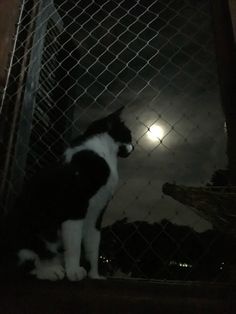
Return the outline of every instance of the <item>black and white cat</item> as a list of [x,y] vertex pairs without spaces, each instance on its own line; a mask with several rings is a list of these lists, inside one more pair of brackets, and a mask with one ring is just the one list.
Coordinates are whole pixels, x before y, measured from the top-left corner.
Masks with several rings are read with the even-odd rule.
[[33,262],[33,269],[31,273],[39,279],[56,280],[62,279],[66,276],[71,281],[78,281],[87,276],[86,270],[80,266],[81,252],[81,245],[83,244],[86,258],[90,264],[89,277],[97,279],[101,278],[98,272],[98,260],[100,237],[100,226],[103,213],[112,197],[118,182],[117,157],[126,157],[133,151],[131,133],[120,117],[123,107],[107,117],[92,123],[84,134],[76,139],[72,145],[65,151],[63,163],[47,170],[43,170],[32,179],[26,186],[18,202],[15,227],[17,234],[15,241],[17,245],[17,255],[21,265],[28,261]]

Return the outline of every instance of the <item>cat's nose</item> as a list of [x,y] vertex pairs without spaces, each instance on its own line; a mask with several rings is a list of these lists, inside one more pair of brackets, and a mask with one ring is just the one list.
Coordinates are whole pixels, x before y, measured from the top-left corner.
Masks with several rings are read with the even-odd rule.
[[131,144],[126,144],[126,147],[127,151],[129,154],[134,150],[134,146]]

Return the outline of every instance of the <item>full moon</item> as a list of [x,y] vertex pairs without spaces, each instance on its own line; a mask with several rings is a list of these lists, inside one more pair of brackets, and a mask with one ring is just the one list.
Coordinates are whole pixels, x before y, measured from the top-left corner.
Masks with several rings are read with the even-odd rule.
[[161,140],[162,139],[164,135],[164,131],[163,128],[157,125],[152,125],[149,129],[148,133],[147,134],[149,139],[153,141]]

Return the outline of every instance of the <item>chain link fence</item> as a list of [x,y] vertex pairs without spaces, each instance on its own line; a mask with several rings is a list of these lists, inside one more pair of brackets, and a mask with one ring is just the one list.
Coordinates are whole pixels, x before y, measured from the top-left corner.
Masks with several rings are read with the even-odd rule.
[[[90,122],[108,114],[122,105],[127,106],[123,118],[132,131],[136,151],[128,159],[119,162],[121,183],[104,217],[100,261],[102,271],[114,277],[128,277],[158,279],[187,280],[231,281],[235,256],[235,241],[229,236],[213,228],[212,224],[190,208],[178,203],[162,193],[162,187],[165,182],[173,182],[196,187],[216,184],[210,180],[214,172],[225,167],[225,148],[226,134],[224,126],[224,118],[220,105],[210,5],[209,0],[170,0],[76,1],[48,0],[34,1],[24,0],[22,4],[13,56],[10,70],[21,67],[13,79],[10,73],[2,104],[18,99],[18,107],[15,124],[14,151],[7,152],[11,167],[5,175],[8,194],[8,205],[11,194],[17,194],[24,180],[28,179],[38,169],[59,159],[68,142],[83,131]],[[16,80],[21,81],[17,89],[13,89]],[[222,175],[216,185],[222,185]]]

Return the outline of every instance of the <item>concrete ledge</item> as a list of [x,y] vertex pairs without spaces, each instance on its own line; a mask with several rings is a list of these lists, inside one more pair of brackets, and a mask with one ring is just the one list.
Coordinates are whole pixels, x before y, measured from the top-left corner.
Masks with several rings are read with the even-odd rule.
[[40,314],[55,313],[59,314],[66,313],[70,314],[77,313],[86,313],[90,314],[95,313],[149,313],[167,314],[171,313],[176,314],[217,313],[231,314],[236,313],[236,286],[189,282],[165,282],[138,280],[115,280],[109,279],[104,281],[86,280],[76,283],[71,283],[66,280],[59,282],[38,281],[33,279],[28,279],[23,281],[19,280],[2,281],[0,285],[0,312],[6,314],[21,314],[26,313],[33,314],[35,313]]

